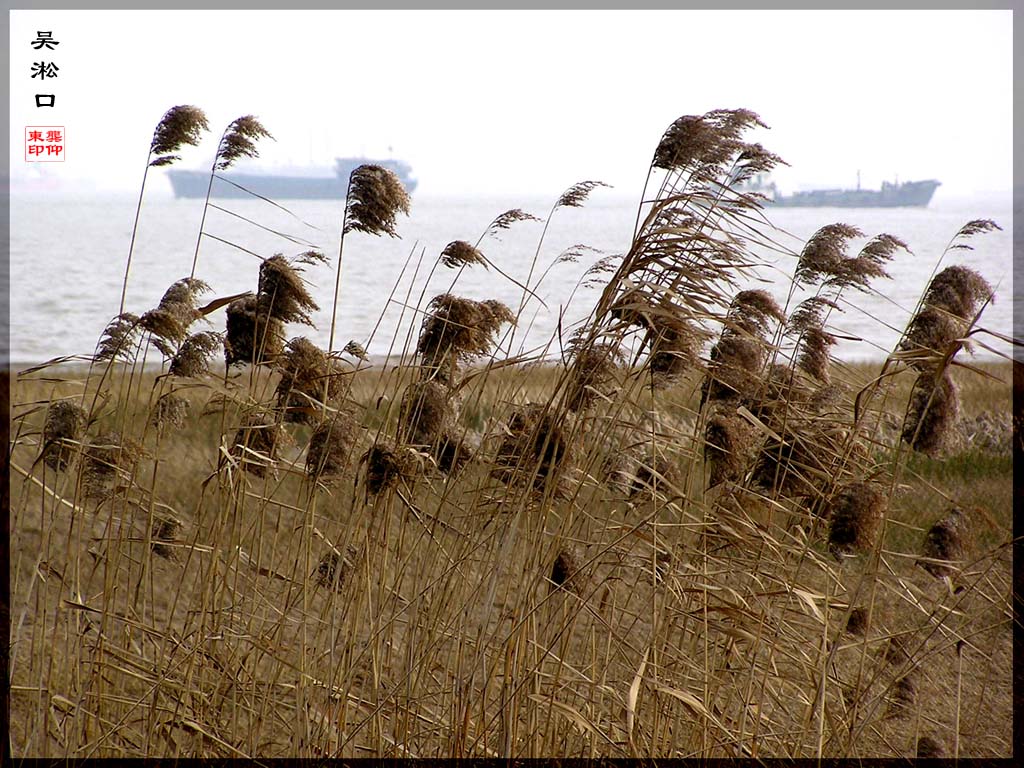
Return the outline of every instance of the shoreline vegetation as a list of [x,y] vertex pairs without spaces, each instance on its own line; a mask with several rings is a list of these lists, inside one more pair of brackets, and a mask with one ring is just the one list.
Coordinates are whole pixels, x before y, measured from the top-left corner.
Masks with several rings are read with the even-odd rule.
[[[554,266],[539,262],[543,232],[523,284],[504,274],[486,256],[491,237],[534,217],[516,208],[498,214],[482,234],[408,261],[407,269],[452,276],[442,294],[374,297],[418,313],[417,332],[377,358],[332,325],[327,350],[302,335],[316,307],[303,268],[331,264],[336,318],[339,286],[364,237],[398,237],[412,201],[388,169],[367,165],[353,170],[340,227],[340,252],[329,256],[294,232],[276,232],[289,255],[255,254],[251,292],[225,296],[203,281],[204,223],[176,281],[154,308],[123,306],[133,262],[129,243],[121,302],[91,355],[28,366],[13,377],[11,396],[11,745],[18,757],[738,757],[743,758],[1004,757],[1012,754],[1012,479],[1014,362],[970,357],[1005,339],[984,328],[984,308],[995,298],[987,278],[966,265],[972,241],[999,226],[981,218],[952,233],[901,339],[883,360],[846,362],[832,358],[835,314],[855,310],[858,293],[885,291],[888,264],[909,249],[896,233],[864,233],[842,222],[822,227],[795,253],[781,249],[760,198],[742,191],[743,181],[783,161],[743,135],[761,121],[739,108],[681,117],[656,142],[628,253],[609,257],[579,244],[561,257],[593,263],[583,279],[601,288],[592,310],[581,323],[560,328],[549,349],[508,357]],[[173,163],[209,129],[201,109],[171,108],[156,127],[146,168]],[[255,116],[235,119],[221,135],[209,180],[272,137]],[[734,287],[767,249],[790,259],[789,300]],[[459,276],[481,270],[522,290],[516,305],[459,293]],[[584,180],[555,197],[543,225],[584,205],[602,182]],[[135,220],[145,217],[145,175]]]

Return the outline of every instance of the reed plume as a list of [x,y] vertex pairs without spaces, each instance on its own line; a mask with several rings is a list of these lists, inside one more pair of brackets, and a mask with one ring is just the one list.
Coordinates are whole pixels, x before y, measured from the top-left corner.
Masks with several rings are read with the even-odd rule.
[[200,108],[189,105],[179,105],[171,108],[165,113],[155,129],[150,145],[150,156],[156,156],[148,163],[149,167],[157,167],[169,165],[182,158],[175,154],[184,145],[197,146],[202,132],[210,129],[204,112]]
[[181,158],[175,153],[184,145],[198,146],[201,131],[208,130],[208,124],[205,114],[197,107],[189,105],[180,105],[171,108],[164,114],[153,134],[140,190],[130,243],[118,313],[123,315],[125,304],[128,281],[146,182],[150,168],[169,165]]
[[73,460],[77,451],[74,444],[81,441],[86,426],[87,414],[79,405],[68,400],[60,400],[49,404],[42,435],[42,447],[41,455],[46,465],[58,471],[66,470]]
[[610,187],[610,185],[600,181],[583,181],[575,184],[570,187],[560,196],[555,205],[555,208],[562,207],[581,207],[593,190],[599,187]]
[[274,138],[253,115],[246,115],[233,120],[222,133],[211,169],[190,275],[195,276],[200,248],[205,231],[205,221],[208,210],[214,179],[218,177],[216,172],[226,170],[232,166],[237,159],[244,157],[255,158],[259,156],[256,141],[262,138]]
[[416,452],[402,446],[394,446],[376,442],[361,458],[360,463],[366,463],[365,478],[366,494],[375,496],[388,489],[393,487],[402,479],[408,479],[417,475],[423,466]]
[[434,379],[426,379],[409,384],[403,392],[398,415],[400,440],[413,445],[433,447],[454,430],[457,420],[457,408],[452,394],[444,384]]
[[852,610],[845,626],[845,632],[855,636],[865,636],[870,626],[868,610],[858,607]]
[[954,575],[958,566],[967,556],[973,543],[968,517],[962,509],[954,506],[944,517],[933,524],[926,534],[921,551],[922,558],[916,562],[937,579]]
[[629,495],[634,498],[642,494],[652,494],[659,491],[664,492],[667,486],[671,486],[676,483],[677,475],[676,464],[656,448],[651,448],[638,463]]
[[796,366],[822,384],[828,384],[831,378],[830,374],[831,358],[829,350],[836,342],[836,337],[824,330],[824,312],[838,309],[838,305],[832,300],[819,295],[802,301],[793,312],[786,325],[787,333],[797,335],[795,354]]
[[164,294],[157,307],[143,314],[138,322],[140,326],[151,333],[154,345],[167,357],[174,357],[177,348],[186,338],[189,326],[201,316],[196,304],[196,296],[211,289],[204,281],[194,278],[183,278],[170,286]]
[[353,415],[346,411],[339,411],[328,417],[315,428],[310,438],[305,465],[306,474],[311,479],[329,487],[344,477],[352,456],[359,434],[359,427]]
[[186,377],[197,377],[209,372],[209,367],[212,355],[223,343],[223,338],[221,334],[214,332],[200,332],[187,337],[171,360],[168,372],[172,375]]
[[913,671],[902,676],[896,680],[892,688],[887,716],[894,718],[900,718],[908,715],[916,702],[918,689],[916,675]]
[[173,545],[182,533],[183,527],[182,522],[173,517],[166,515],[160,515],[155,518],[151,530],[151,548],[154,555],[173,561],[178,561]]
[[441,253],[440,258],[441,263],[450,268],[460,268],[479,264],[487,269],[487,261],[480,250],[466,241],[456,240],[448,244]]
[[488,353],[502,325],[515,322],[515,317],[507,305],[495,300],[479,302],[445,293],[434,297],[429,303],[416,348],[425,366],[438,369],[448,366],[452,372],[460,361],[471,359]]
[[317,421],[324,405],[330,405],[341,391],[342,375],[338,365],[326,353],[304,337],[297,337],[288,341],[283,352],[275,358],[275,368],[281,375],[276,391],[277,407],[286,423],[313,423]]
[[349,178],[338,255],[334,296],[332,304],[332,318],[329,336],[328,353],[333,351],[345,236],[350,230],[375,235],[385,234],[398,238],[396,227],[397,216],[400,212],[408,215],[410,208],[410,198],[402,182],[394,172],[378,165],[364,164],[353,170]]
[[227,170],[240,158],[257,158],[259,154],[256,143],[259,139],[266,138],[274,139],[269,131],[252,115],[246,115],[236,119],[230,124],[222,135],[216,155],[215,168],[220,171]]
[[370,359],[366,349],[358,342],[354,340],[350,340],[343,349],[342,352],[365,362]]
[[919,374],[913,387],[907,414],[901,433],[901,439],[917,451],[933,457],[941,455],[947,447],[960,413],[959,389],[948,370],[943,370],[937,375],[929,371]]
[[578,594],[581,590],[580,577],[580,566],[579,559],[575,552],[569,548],[561,548],[557,554],[552,566],[549,578],[550,584],[550,593],[562,589]]
[[930,736],[925,735],[918,738],[916,749],[916,757],[919,759],[941,759],[946,757],[945,749],[940,741]]
[[259,301],[260,313],[285,323],[296,322],[312,326],[313,324],[308,313],[320,309],[308,291],[300,274],[300,270],[280,253],[261,262],[259,273],[257,297]]
[[729,110],[720,109],[711,111],[700,116],[686,115],[675,120],[664,133],[655,151],[651,166],[668,170],[680,170],[696,166],[702,168],[705,175],[709,177],[733,161],[736,156],[748,148],[740,139],[742,132],[752,126],[767,127],[754,112],[745,109]]
[[190,404],[188,400],[172,393],[168,393],[161,396],[158,400],[151,421],[161,434],[168,426],[177,429],[182,429],[185,425],[187,416],[190,410]]
[[530,403],[515,409],[506,424],[505,434],[493,462],[492,476],[507,483],[524,482],[540,490],[551,477],[557,479],[558,474],[571,460],[573,449],[570,437],[574,424],[571,412],[560,418],[557,414],[542,405]]
[[568,372],[568,382],[563,402],[570,411],[583,412],[589,409],[598,401],[609,398],[614,394],[616,387],[616,373],[622,362],[622,354],[614,344],[596,344],[585,346],[577,343],[573,349]]
[[855,226],[839,223],[835,223],[824,226],[815,232],[807,242],[801,252],[794,275],[794,283],[799,284],[815,284],[842,274],[842,265],[845,259],[845,251],[849,240],[863,236],[862,232]]
[[132,348],[135,342],[137,333],[140,328],[140,319],[137,315],[122,312],[109,322],[102,333],[92,359],[97,362],[119,359],[125,362],[130,362],[132,357]]
[[772,319],[783,323],[785,317],[778,305],[765,290],[748,290],[739,292],[734,298],[728,311],[720,338],[711,351],[707,375],[702,388],[702,403],[736,399],[746,402],[752,400],[760,388],[762,371],[767,353],[767,337]]
[[227,308],[226,334],[224,338],[225,362],[227,366],[250,363],[255,365],[272,361],[283,352],[285,335],[283,322],[276,318],[270,317],[260,310],[260,304],[257,296],[251,295],[233,301]]
[[963,337],[976,314],[979,304],[992,299],[993,290],[986,280],[973,269],[960,265],[955,265],[946,268],[933,277],[925,293],[921,308],[911,321],[898,348],[913,355],[910,364],[921,369],[930,368],[935,355],[944,356]]
[[854,482],[841,487],[833,502],[831,513],[831,523],[829,531],[829,549],[835,557],[839,558],[869,551],[873,547],[881,529],[881,525],[887,506],[887,497],[878,487],[866,482]]
[[341,592],[348,580],[358,554],[354,547],[349,546],[344,557],[338,551],[331,551],[325,554],[319,562],[316,570],[317,582],[318,586],[326,588],[336,592]]
[[712,488],[726,481],[736,482],[741,480],[756,453],[758,446],[756,429],[747,421],[733,412],[717,411],[708,419],[705,430],[704,459],[710,466],[710,477],[708,487]]
[[83,450],[83,461],[82,478],[84,489],[84,496],[89,499],[102,500],[109,498],[115,491],[117,481],[130,475],[140,455],[140,448],[130,441],[124,441],[118,432],[108,432],[88,440]]

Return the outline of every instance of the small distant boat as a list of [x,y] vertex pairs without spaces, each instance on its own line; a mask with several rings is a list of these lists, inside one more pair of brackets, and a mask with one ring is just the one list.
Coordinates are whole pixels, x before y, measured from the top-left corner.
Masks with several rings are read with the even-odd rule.
[[[363,157],[337,158],[334,168],[314,167],[287,167],[273,172],[239,171],[218,172],[210,192],[211,197],[230,198],[247,198],[249,192],[272,199],[330,199],[341,200],[345,199],[350,173],[360,165],[375,164],[393,171],[411,194],[417,186],[417,180],[411,177],[411,166],[402,161],[390,159],[372,159]],[[205,198],[210,184],[209,170],[168,169],[167,173],[177,198]]]
[[781,207],[839,207],[858,208],[899,207],[926,207],[941,182],[935,180],[911,181],[900,183],[883,182],[880,190],[868,190],[859,188],[859,173],[857,189],[831,189],[800,191],[786,197],[778,193],[774,182],[768,182],[760,175],[749,183],[741,187],[741,191],[761,193],[766,199],[766,204]]

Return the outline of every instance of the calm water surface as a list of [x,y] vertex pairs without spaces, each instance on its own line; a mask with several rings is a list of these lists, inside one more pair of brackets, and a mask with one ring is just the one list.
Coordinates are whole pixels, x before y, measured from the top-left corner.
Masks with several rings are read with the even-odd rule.
[[[106,322],[117,313],[136,203],[134,194],[81,196],[55,195],[18,196],[11,199],[11,358],[17,364],[37,363],[60,355],[91,354]],[[821,225],[837,222],[853,224],[870,236],[886,231],[906,241],[913,253],[899,253],[888,269],[893,279],[876,281],[877,294],[851,293],[842,313],[832,315],[834,329],[861,341],[842,341],[834,352],[842,359],[881,359],[896,341],[949,239],[971,218],[993,218],[1004,230],[972,238],[973,249],[950,252],[943,264],[964,263],[980,271],[997,289],[997,301],[985,310],[979,325],[1012,336],[1012,237],[1010,193],[971,200],[943,200],[939,193],[928,209],[783,209],[767,211],[778,241],[795,251]],[[410,217],[399,219],[399,239],[354,233],[346,236],[335,348],[355,338],[376,357],[398,352],[414,342],[422,309],[433,295],[452,289],[453,271],[433,265],[444,245],[457,238],[475,243],[497,214],[517,207],[546,220],[559,190],[545,197],[455,199],[416,196]],[[612,255],[627,250],[636,217],[636,202],[615,191],[597,190],[583,208],[557,210],[537,253],[544,224],[527,220],[484,240],[479,247],[499,268],[520,282],[525,282],[536,253],[538,262],[531,284],[554,263],[537,291],[547,306],[531,299],[512,341],[513,352],[550,345],[550,354],[555,354],[560,316],[563,332],[590,312],[601,289],[578,286],[585,270],[601,255],[593,252],[576,262],[555,263],[565,250],[579,243]],[[204,201],[175,199],[154,183],[143,208],[129,282],[126,310],[139,314],[156,305],[167,286],[190,272]],[[295,217],[258,200],[213,201],[241,216],[313,244],[330,256],[331,264],[308,268],[305,274],[320,310],[312,315],[317,328],[291,324],[288,335],[305,335],[319,345],[327,346],[341,218],[341,203],[323,201],[284,201]],[[197,274],[214,288],[204,299],[256,289],[259,258],[217,240],[203,238]],[[225,212],[210,209],[205,231],[263,256],[301,253],[309,246],[292,243]],[[463,272],[452,292],[475,299],[495,298],[517,308],[523,290],[499,274],[476,267]],[[794,258],[765,254],[772,265],[760,271],[761,284],[784,302]],[[224,309],[211,314],[208,328],[223,329]],[[983,336],[982,340],[1004,353],[1010,346]],[[982,349],[978,358],[993,357]]]

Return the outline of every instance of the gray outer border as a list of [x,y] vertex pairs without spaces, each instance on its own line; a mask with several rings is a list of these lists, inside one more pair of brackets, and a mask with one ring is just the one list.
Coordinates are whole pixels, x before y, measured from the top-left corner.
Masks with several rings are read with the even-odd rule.
[[[10,200],[8,188],[0,191],[0,228],[3,234],[3,253],[0,262],[0,400],[0,427],[3,439],[3,476],[0,488],[0,513],[9,532],[10,508],[9,503],[10,379]],[[1014,694],[1012,752],[1014,756],[1024,755],[1024,630],[1024,534],[1024,492],[1019,494],[1016,470],[1014,480],[1013,608],[1014,612],[1013,676]],[[889,3],[877,1],[843,5],[830,10],[1016,10],[1014,1],[951,4],[922,0],[911,2],[903,1],[895,8]],[[823,10],[810,2],[791,2],[774,4],[733,2],[711,3],[648,2],[631,10],[699,9],[720,10]],[[1015,351],[1013,369],[1013,467],[1024,466],[1024,434],[1018,431],[1024,427],[1024,351]],[[9,680],[10,577],[9,568],[4,568],[0,580],[0,672],[5,682]],[[1024,340],[1024,318],[1020,318],[1024,303],[1024,288],[1016,278],[1024,263],[1024,230],[1015,225],[1013,235],[1013,257],[1014,293],[1022,299],[1014,305],[1013,336]],[[1024,142],[1016,130],[1013,139],[1013,216],[1015,224],[1024,208]],[[75,4],[57,1],[46,3],[20,2],[4,6],[1,35],[4,41],[9,41],[10,11],[39,9],[80,10]],[[450,2],[427,5],[394,1],[381,5],[362,3],[349,5],[342,9],[479,9],[472,3],[454,3]],[[611,10],[616,6],[594,9],[594,3],[561,3],[551,5],[535,1],[511,10]],[[1013,23],[1014,81],[1021,82],[1023,32]],[[219,0],[214,9],[275,9],[281,7],[270,2],[227,2]],[[146,10],[210,10],[210,4],[193,0],[172,5],[159,4]],[[2,108],[5,115],[2,131],[3,146],[10,146],[10,100],[4,99]],[[97,10],[134,10],[139,4],[112,3],[108,1],[89,8]],[[10,536],[4,535],[0,540],[0,562],[10,563]],[[307,1],[292,10],[324,10],[333,8],[328,2],[312,3]],[[9,698],[4,694],[0,709],[0,723],[9,722]],[[11,157],[4,151],[0,171],[4,179],[9,179]],[[0,57],[4,82],[9,83],[9,56]],[[10,740],[3,737],[0,764],[9,758]],[[510,9],[506,4],[485,10]],[[1017,121],[1017,101],[1015,97],[1014,117]]]

